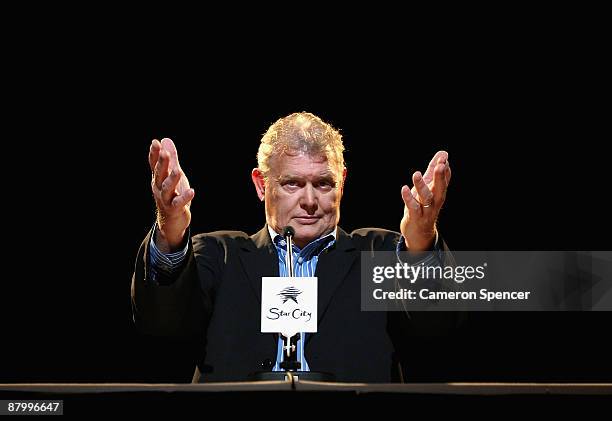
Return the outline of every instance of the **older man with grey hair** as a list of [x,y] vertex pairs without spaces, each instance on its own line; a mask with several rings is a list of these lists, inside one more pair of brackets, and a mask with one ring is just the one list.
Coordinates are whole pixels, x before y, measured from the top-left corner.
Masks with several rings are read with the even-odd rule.
[[413,187],[402,186],[401,195],[405,205],[399,233],[378,229],[360,229],[349,234],[339,227],[340,208],[347,172],[344,162],[342,136],[337,130],[313,114],[303,112],[289,115],[273,123],[262,138],[257,156],[258,166],[250,172],[257,195],[265,204],[266,226],[253,236],[237,231],[221,231],[190,236],[191,204],[195,193],[180,165],[175,144],[169,139],[153,140],[149,154],[149,163],[153,173],[151,185],[157,208],[157,221],[140,248],[132,283],[132,298],[135,321],[143,332],[156,335],[191,336],[201,341],[203,351],[197,363],[195,381],[244,381],[250,373],[261,369],[278,370],[283,358],[282,341],[277,335],[260,333],[261,277],[286,274],[281,234],[288,224],[295,229],[294,259],[296,275],[319,277],[319,333],[300,336],[297,346],[302,371],[314,370],[334,373],[339,381],[385,382],[398,378],[395,340],[408,318],[383,312],[360,312],[360,252],[404,250],[414,252],[446,248],[436,232],[436,220],[444,202],[451,175],[447,152],[436,153],[424,174],[417,171],[412,176]]

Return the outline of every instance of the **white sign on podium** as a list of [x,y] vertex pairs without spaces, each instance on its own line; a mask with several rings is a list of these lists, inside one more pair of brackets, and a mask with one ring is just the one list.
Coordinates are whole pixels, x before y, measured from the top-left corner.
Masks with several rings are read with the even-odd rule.
[[281,333],[286,337],[290,337],[300,332],[312,333],[317,332],[317,277],[262,277],[262,286],[261,327],[261,333]]

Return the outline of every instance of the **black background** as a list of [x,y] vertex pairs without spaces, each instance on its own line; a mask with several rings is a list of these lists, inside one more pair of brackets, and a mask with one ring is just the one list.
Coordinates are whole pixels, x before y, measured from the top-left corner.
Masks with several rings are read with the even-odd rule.
[[[512,35],[491,38],[485,33],[439,39],[434,48],[422,44],[427,32],[403,42],[401,33],[382,40],[341,36],[332,43],[308,41],[302,38],[278,46],[276,37],[263,46],[243,36],[239,42],[220,45],[208,32],[196,49],[160,38],[145,47],[141,41],[151,34],[107,45],[104,36],[76,44],[74,32],[49,40],[42,38],[18,54],[27,61],[12,85],[17,94],[9,118],[16,128],[6,143],[20,151],[18,171],[5,171],[10,218],[5,220],[11,269],[3,277],[1,381],[191,381],[189,344],[140,337],[131,324],[129,288],[136,250],[155,219],[147,157],[151,138],[171,137],[178,147],[181,163],[197,193],[193,206],[193,233],[221,229],[238,229],[252,233],[264,225],[264,213],[249,179],[260,137],[271,123],[290,112],[311,111],[343,131],[348,172],[340,226],[348,231],[368,225],[397,230],[402,213],[400,190],[415,170],[423,170],[436,150],[447,149],[454,175],[438,227],[452,250],[606,250],[609,230],[608,210],[605,200],[609,163],[601,143],[609,139],[600,78],[605,72],[595,45],[544,32],[533,38],[518,39]],[[612,381],[611,348],[607,340],[612,319],[608,313],[473,313],[458,333],[442,338],[415,337],[411,381],[479,380],[498,381]]]

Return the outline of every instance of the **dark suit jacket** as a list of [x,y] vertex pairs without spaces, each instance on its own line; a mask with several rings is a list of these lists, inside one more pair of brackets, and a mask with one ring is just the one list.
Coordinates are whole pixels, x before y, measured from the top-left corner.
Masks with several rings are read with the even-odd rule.
[[[166,287],[147,282],[150,234],[145,239],[139,251],[132,281],[132,299],[135,321],[144,334],[193,336],[201,339],[203,354],[197,364],[195,381],[245,381],[250,373],[261,370],[263,360],[275,360],[277,348],[276,335],[260,333],[261,277],[279,275],[277,252],[265,228],[251,237],[242,232],[225,231],[196,235],[190,240],[188,262],[176,281]],[[305,347],[305,354],[311,370],[334,373],[338,381],[355,382],[387,382],[401,378],[397,373],[397,342],[404,339],[411,320],[410,315],[393,312],[364,312],[360,310],[360,251],[395,250],[400,234],[380,229],[360,229],[349,234],[338,228],[337,243],[321,254],[316,270],[318,280],[318,333],[308,335]],[[426,316],[426,320],[436,316]]]

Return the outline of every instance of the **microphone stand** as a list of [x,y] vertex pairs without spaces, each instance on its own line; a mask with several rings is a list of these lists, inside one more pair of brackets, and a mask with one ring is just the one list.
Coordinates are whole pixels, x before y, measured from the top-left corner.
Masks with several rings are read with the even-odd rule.
[[[297,341],[300,335],[299,333],[290,337],[280,334],[284,339],[284,344],[283,349],[286,353],[285,357],[279,366],[286,371],[295,371],[301,369],[301,363],[297,359],[295,354]],[[294,229],[290,226],[287,226],[282,232],[286,242],[286,264],[288,273],[288,277],[295,278],[293,251],[293,237],[295,233]]]

